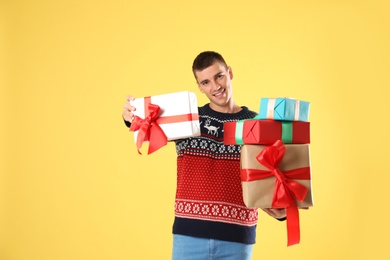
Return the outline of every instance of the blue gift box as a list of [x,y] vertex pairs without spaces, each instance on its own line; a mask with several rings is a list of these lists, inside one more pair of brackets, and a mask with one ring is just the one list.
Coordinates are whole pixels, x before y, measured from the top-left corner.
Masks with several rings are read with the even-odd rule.
[[258,118],[261,119],[286,120],[287,121],[298,121],[309,122],[309,114],[310,102],[289,98],[261,98],[260,104],[260,108]]

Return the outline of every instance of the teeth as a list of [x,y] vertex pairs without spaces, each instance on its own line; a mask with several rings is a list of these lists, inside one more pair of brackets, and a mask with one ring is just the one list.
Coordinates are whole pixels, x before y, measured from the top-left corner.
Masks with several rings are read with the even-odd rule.
[[224,90],[223,88],[222,90],[214,94],[214,96],[219,96],[223,94]]

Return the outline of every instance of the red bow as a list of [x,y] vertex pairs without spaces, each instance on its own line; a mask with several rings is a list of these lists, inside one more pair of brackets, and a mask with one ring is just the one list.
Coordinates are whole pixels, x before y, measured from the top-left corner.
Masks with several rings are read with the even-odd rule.
[[[149,141],[148,155],[150,154],[167,144],[167,138],[165,134],[159,125],[155,122],[158,116],[160,110],[160,106],[149,103],[147,104],[145,103],[145,115],[146,115],[145,119],[135,116],[130,127],[130,131],[134,131],[139,130],[137,138],[137,143],[138,153],[141,154],[140,149],[144,141]],[[149,111],[149,114],[146,113]],[[146,98],[145,102],[147,102]]]
[[284,143],[278,139],[273,145],[269,146],[262,150],[256,158],[261,164],[271,171],[261,171],[257,173],[262,177],[260,178],[266,178],[274,175],[276,178],[274,193],[272,204],[273,208],[286,208],[288,241],[288,246],[300,243],[299,212],[294,198],[299,201],[303,201],[307,194],[308,190],[306,187],[291,179],[310,179],[310,168],[308,167],[299,168],[282,172],[278,167],[284,155],[286,149]]

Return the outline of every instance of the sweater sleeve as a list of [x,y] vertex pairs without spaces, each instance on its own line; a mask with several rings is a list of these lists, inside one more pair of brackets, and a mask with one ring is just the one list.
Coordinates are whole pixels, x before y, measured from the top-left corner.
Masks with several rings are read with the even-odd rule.
[[131,123],[123,119],[125,124],[129,129],[131,125]]

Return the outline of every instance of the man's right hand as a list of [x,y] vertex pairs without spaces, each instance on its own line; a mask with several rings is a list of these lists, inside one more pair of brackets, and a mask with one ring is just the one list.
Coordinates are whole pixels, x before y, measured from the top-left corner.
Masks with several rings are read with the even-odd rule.
[[135,99],[133,96],[127,96],[126,98],[126,102],[125,102],[123,111],[122,116],[124,120],[131,123],[134,117],[133,111],[137,110],[136,109],[135,107],[130,104],[130,100],[131,101]]

